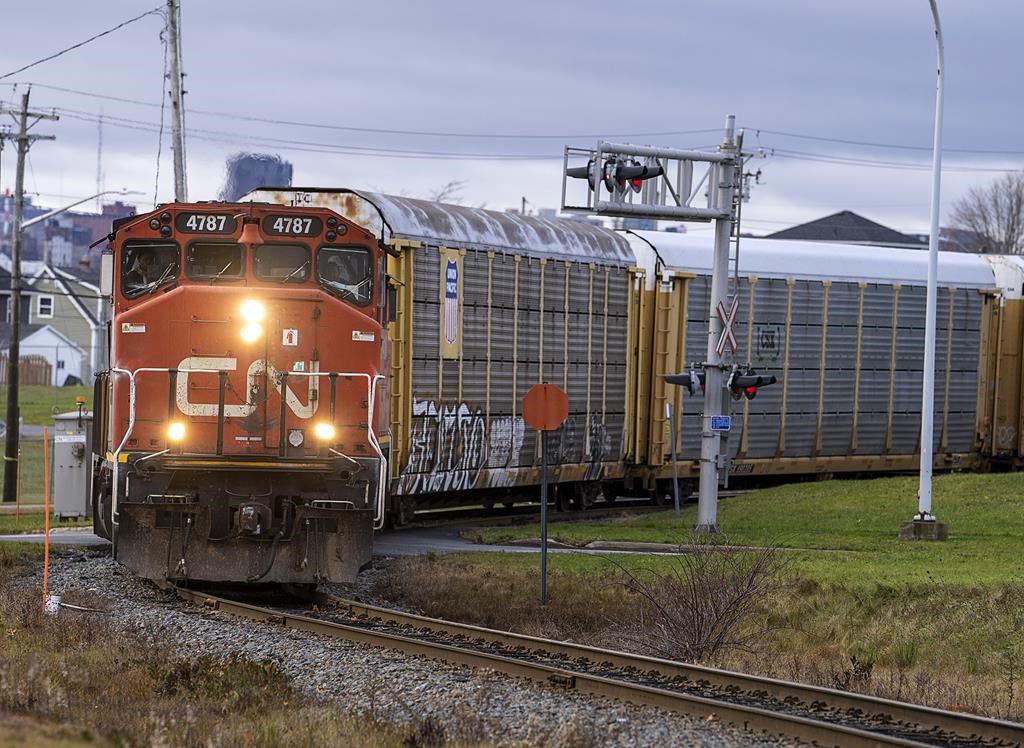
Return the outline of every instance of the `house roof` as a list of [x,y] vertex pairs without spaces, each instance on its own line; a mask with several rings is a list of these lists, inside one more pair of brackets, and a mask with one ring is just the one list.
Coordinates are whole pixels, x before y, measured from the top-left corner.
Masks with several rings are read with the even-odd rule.
[[768,235],[763,238],[834,242],[888,246],[925,247],[928,243],[870,220],[850,211],[842,211],[831,215]]
[[55,326],[48,324],[43,325],[38,325],[26,326],[33,328],[31,331],[26,330],[21,339],[21,345],[27,348],[31,348],[31,339],[37,336],[41,336],[45,334],[52,335],[61,341],[68,347],[72,348],[80,353],[84,355],[85,351],[80,345],[67,335],[59,330]]
[[[6,350],[10,342],[11,324],[0,320],[0,347]],[[21,341],[48,325],[38,324],[29,324],[24,323],[20,324]]]

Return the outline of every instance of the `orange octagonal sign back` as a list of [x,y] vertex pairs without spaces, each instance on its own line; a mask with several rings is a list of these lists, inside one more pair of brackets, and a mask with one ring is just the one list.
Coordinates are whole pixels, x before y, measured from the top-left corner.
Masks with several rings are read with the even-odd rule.
[[556,430],[567,417],[569,403],[567,393],[555,384],[537,384],[532,387],[524,397],[522,403],[522,414],[526,423],[538,431]]

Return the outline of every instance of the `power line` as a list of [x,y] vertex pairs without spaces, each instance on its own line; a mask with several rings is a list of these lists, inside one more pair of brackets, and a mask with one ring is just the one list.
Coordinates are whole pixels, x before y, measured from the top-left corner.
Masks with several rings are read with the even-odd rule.
[[[446,131],[427,131],[347,126],[323,123],[276,119],[246,115],[235,113],[189,108],[189,115],[199,115],[266,124],[274,124],[307,128],[376,134],[489,139],[586,139],[640,137],[666,137],[697,134],[718,133],[721,128],[713,128],[651,132],[585,134],[482,133],[466,133]],[[162,105],[154,102],[100,94],[74,89],[43,84],[31,84],[38,88],[122,103],[153,108],[157,108]]]
[[0,76],[0,80],[10,77],[43,63],[54,59],[60,56],[85,45],[152,14],[157,14],[161,12],[161,7],[158,7],[148,11],[78,43],[10,72]]
[[[669,130],[656,132],[587,134],[469,133],[346,126],[293,120],[283,120],[210,110],[190,109],[193,114],[266,124],[277,124],[297,127],[377,134],[492,139],[583,139],[635,137],[666,137],[719,132],[720,128],[713,128],[686,130]],[[750,127],[750,131],[756,136],[762,133],[783,137],[865,147],[931,152],[931,147],[837,138]],[[161,103],[102,94],[64,87],[33,83],[38,88],[122,103],[153,108],[162,107]],[[1024,155],[1023,150],[944,148],[944,152],[983,155]],[[25,85],[21,83],[4,85]]]
[[[933,151],[931,146],[919,146],[852,140],[793,133],[757,128],[753,128],[755,135],[765,133],[784,137],[849,145],[929,152]],[[943,152],[989,155],[1024,155],[1024,151],[1013,150],[968,149],[943,148]]]

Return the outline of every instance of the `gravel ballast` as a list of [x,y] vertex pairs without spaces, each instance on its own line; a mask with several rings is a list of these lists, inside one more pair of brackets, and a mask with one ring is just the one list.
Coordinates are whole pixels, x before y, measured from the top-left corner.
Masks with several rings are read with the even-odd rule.
[[307,695],[350,713],[366,716],[399,728],[433,723],[451,740],[485,740],[504,745],[603,746],[794,746],[794,741],[757,735],[710,720],[698,720],[663,711],[539,685],[490,671],[476,670],[267,624],[248,621],[190,605],[136,577],[107,556],[73,553],[50,560],[50,591],[56,595],[89,592],[107,598],[113,627],[143,634],[149,641],[174,647],[181,656],[227,655],[233,652],[257,662],[272,661]]

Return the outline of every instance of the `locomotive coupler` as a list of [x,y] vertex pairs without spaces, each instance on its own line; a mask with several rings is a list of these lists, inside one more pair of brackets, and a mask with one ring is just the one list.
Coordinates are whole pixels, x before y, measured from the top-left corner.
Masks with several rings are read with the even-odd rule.
[[239,506],[237,517],[237,523],[239,531],[252,535],[261,535],[264,528],[269,528],[272,521],[270,510],[266,505],[255,502],[249,502]]

